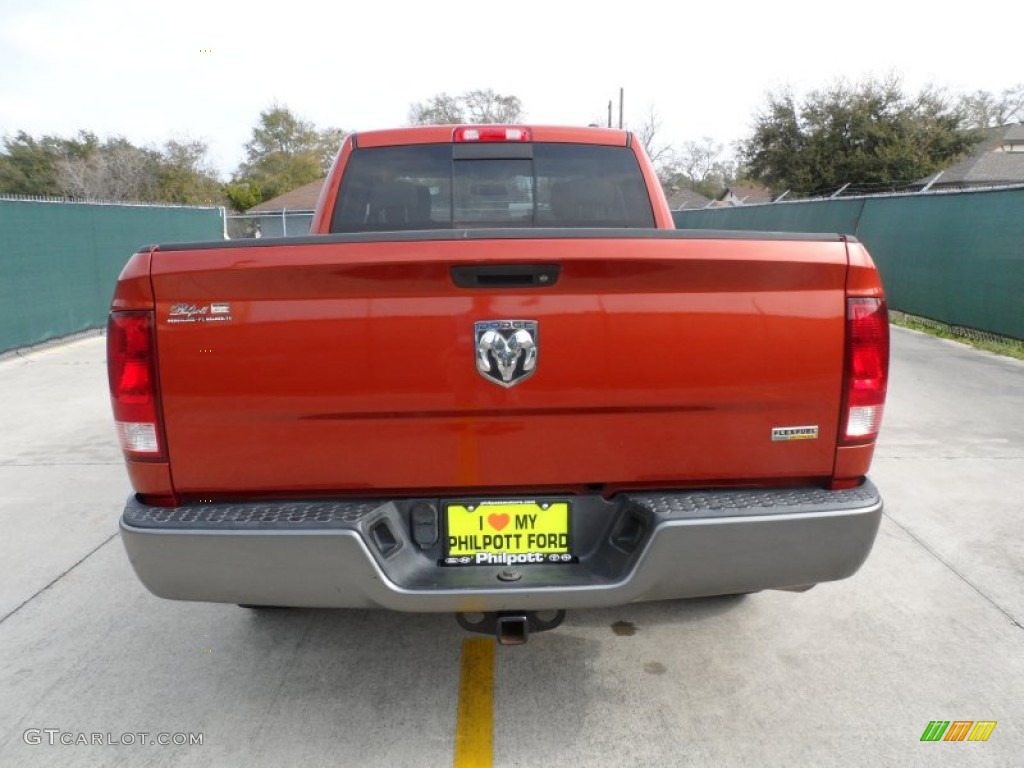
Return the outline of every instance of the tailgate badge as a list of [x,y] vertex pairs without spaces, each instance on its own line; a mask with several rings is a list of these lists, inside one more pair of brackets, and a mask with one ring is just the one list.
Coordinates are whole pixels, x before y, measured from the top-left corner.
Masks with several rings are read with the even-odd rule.
[[510,388],[535,373],[538,357],[538,322],[531,320],[490,320],[477,322],[474,326],[475,333],[476,367],[481,376],[498,385]]
[[819,429],[817,425],[810,425],[808,426],[776,427],[772,429],[772,438],[772,442],[802,440],[816,440],[819,436]]
[[224,322],[232,320],[231,311],[231,305],[227,303],[218,303],[199,305],[189,303],[179,302],[170,304],[167,320],[169,324]]

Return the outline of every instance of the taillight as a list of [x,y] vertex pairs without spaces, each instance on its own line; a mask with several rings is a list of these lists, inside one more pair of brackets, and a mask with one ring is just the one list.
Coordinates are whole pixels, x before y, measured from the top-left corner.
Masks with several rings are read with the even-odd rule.
[[161,460],[165,458],[159,414],[155,353],[153,313],[148,311],[113,311],[108,322],[107,345],[108,374],[115,424],[122,449],[128,458],[138,459]]
[[529,128],[512,126],[480,126],[476,127],[459,127],[454,130],[453,142],[526,142],[531,141],[531,133]]
[[879,431],[886,394],[889,359],[889,327],[886,303],[883,299],[865,298],[850,298],[847,302],[847,324],[844,401],[841,440],[843,444],[862,444],[876,440]]

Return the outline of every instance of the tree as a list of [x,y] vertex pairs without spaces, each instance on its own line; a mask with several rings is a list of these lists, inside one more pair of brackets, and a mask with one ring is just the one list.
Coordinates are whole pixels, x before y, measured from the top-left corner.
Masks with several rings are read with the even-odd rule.
[[662,123],[660,116],[653,105],[649,105],[647,112],[642,122],[634,132],[644,148],[647,155],[654,166],[659,178],[663,183],[668,181],[676,172],[677,161],[674,149],[670,145],[662,143],[657,139]]
[[228,196],[236,206],[258,197],[269,199],[323,177],[329,168],[346,132],[337,128],[318,130],[313,123],[299,118],[286,107],[275,104],[261,113],[250,140],[245,146],[247,160],[240,165],[228,190]]
[[1015,121],[1024,122],[1024,82],[1010,88],[1004,89],[998,96],[990,92],[979,90],[961,97],[961,106],[967,114],[968,123],[973,127],[981,129],[1000,126]]
[[76,198],[127,201],[159,202],[192,205],[221,204],[225,199],[223,186],[209,162],[207,145],[198,139],[167,140],[162,151],[149,147],[137,147],[123,137],[115,137],[94,145],[76,155],[67,154],[57,162],[57,176],[61,194]]
[[84,157],[97,148],[100,143],[94,134],[84,131],[78,133],[77,138],[67,139],[56,136],[43,136],[37,139],[21,130],[14,137],[5,137],[3,141],[4,151],[0,156],[0,193],[46,196],[59,196],[65,194],[58,178],[58,165],[62,160]]
[[224,191],[227,198],[235,210],[240,211],[244,211],[260,203],[263,198],[262,193],[259,187],[253,183],[238,181],[233,181],[225,185]]
[[409,122],[414,125],[449,124],[457,124],[465,122],[464,110],[460,102],[460,97],[454,97],[444,93],[440,93],[422,102],[418,102],[411,105],[409,111]]
[[136,147],[123,137],[107,139],[103,144],[80,156],[66,156],[57,163],[57,178],[62,194],[72,197],[86,199],[124,201],[128,200],[145,201],[155,201],[159,199],[157,177],[162,156],[154,150]]
[[473,90],[463,94],[462,98],[465,106],[467,122],[475,124],[492,123],[516,123],[522,121],[523,117],[522,105],[518,97],[501,95],[490,89]]
[[726,155],[724,145],[713,141],[710,137],[703,137],[701,141],[686,141],[676,153],[676,174],[673,178],[674,183],[683,185],[709,198],[717,198],[736,180],[737,170],[735,161]]
[[725,155],[724,145],[715,143],[710,137],[704,137],[700,142],[688,141],[680,146],[675,146],[662,142],[659,137],[662,121],[655,107],[651,104],[639,125],[634,130],[634,134],[643,146],[654,167],[663,186],[667,189],[686,187],[711,198],[717,197],[735,179],[736,163]]
[[225,201],[225,190],[208,158],[208,147],[203,141],[192,139],[170,140],[166,142],[157,174],[157,197],[160,201],[189,205],[204,205],[219,204]]
[[1004,90],[1001,94],[999,105],[999,110],[996,117],[997,121],[996,125],[1002,125],[1014,121],[1024,123],[1024,81],[1013,87]]
[[917,180],[956,161],[980,138],[978,130],[972,129],[964,106],[939,89],[926,88],[916,95],[906,95],[898,78],[892,76],[882,80],[869,79],[855,86],[841,80],[798,101],[791,91],[767,94],[767,104],[756,114],[754,134],[741,144],[741,157],[751,177],[778,192],[788,189],[796,196],[819,194],[849,183],[864,191],[896,186]]
[[0,155],[0,192],[100,200],[162,202],[185,204],[217,204],[224,200],[222,185],[207,158],[208,147],[199,140],[168,141],[162,151],[149,147],[138,147],[122,136],[102,140],[88,131],[79,131],[75,137],[44,136],[37,139],[20,130],[15,136],[4,139],[4,153]]
[[342,129],[336,128],[326,128],[317,132],[317,141],[316,141],[320,164],[323,174],[326,174],[330,169],[348,132]]
[[414,125],[479,124],[493,123],[504,124],[521,122],[524,118],[521,102],[516,96],[501,95],[490,89],[468,91],[455,97],[443,92],[429,98],[425,101],[412,104],[409,110],[409,122]]

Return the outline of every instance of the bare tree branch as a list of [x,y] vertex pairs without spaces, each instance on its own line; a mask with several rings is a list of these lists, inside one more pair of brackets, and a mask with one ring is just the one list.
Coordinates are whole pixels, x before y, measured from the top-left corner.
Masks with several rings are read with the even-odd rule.
[[523,112],[521,103],[517,96],[500,95],[491,89],[471,90],[455,97],[443,92],[424,101],[411,104],[409,112],[409,120],[412,125],[453,124],[515,123],[523,121]]
[[670,145],[662,143],[657,139],[662,123],[660,116],[653,105],[649,105],[642,123],[633,131],[640,141],[661,179],[665,180],[675,172],[677,161],[674,149]]

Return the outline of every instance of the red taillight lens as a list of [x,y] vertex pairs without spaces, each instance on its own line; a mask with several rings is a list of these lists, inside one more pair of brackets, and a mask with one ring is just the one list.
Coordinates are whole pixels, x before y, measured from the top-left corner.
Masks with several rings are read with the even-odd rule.
[[136,459],[163,459],[162,433],[159,416],[155,355],[153,313],[146,311],[117,311],[111,313],[108,324],[107,345],[108,377],[115,422],[121,446],[128,457]]
[[850,298],[847,304],[847,329],[842,438],[844,444],[860,444],[876,440],[879,431],[886,394],[889,359],[889,327],[886,303],[883,299],[861,298]]
[[455,129],[453,142],[526,142],[531,141],[531,133],[529,128],[517,126],[480,126],[476,127],[460,127]]

